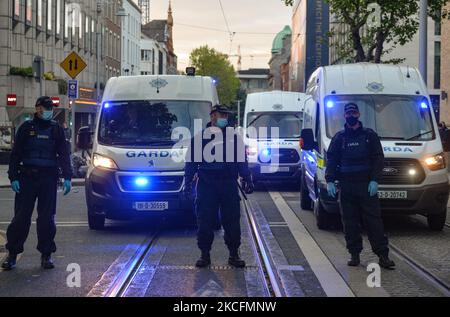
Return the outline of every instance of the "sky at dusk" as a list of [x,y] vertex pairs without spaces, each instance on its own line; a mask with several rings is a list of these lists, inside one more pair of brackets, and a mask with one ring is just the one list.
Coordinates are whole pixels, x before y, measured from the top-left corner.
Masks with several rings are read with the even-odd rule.
[[[231,45],[231,55],[237,55],[237,45],[241,44],[242,64],[242,69],[253,68],[268,68],[268,63],[273,40],[276,34],[286,25],[291,25],[292,7],[286,7],[281,0],[222,0],[223,7],[230,31],[236,33],[231,44],[227,26],[221,9],[219,0],[172,0],[172,6],[174,18],[174,40],[175,52],[178,57],[178,69],[183,69],[188,65],[190,52],[195,48],[206,44],[222,52],[229,54]],[[169,0],[151,0],[151,19],[166,19]],[[236,67],[237,58],[232,56],[231,60]]]

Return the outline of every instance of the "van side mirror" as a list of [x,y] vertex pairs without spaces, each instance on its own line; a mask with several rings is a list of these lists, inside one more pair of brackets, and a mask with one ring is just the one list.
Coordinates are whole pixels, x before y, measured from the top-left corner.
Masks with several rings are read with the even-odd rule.
[[85,127],[81,127],[78,132],[77,137],[77,141],[76,143],[78,148],[82,150],[87,150],[92,149],[93,144],[92,143],[92,133],[90,129],[91,128],[87,126]]
[[300,138],[301,146],[302,150],[309,151],[310,151],[314,150],[317,146],[317,145],[314,139],[314,134],[312,129],[302,129],[301,134],[301,140]]

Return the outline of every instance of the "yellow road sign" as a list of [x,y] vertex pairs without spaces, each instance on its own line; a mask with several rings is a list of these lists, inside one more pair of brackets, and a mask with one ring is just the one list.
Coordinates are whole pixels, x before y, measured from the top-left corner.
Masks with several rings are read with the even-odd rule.
[[69,76],[73,79],[75,79],[87,66],[87,65],[83,60],[77,53],[73,52],[72,51],[60,65]]

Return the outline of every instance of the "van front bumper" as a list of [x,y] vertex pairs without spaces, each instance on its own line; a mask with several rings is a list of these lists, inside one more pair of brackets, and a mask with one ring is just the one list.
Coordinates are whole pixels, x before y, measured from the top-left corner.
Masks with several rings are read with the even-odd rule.
[[[447,209],[450,188],[449,183],[443,183],[439,184],[427,185],[415,188],[408,188],[404,189],[380,186],[379,190],[384,191],[407,191],[407,199],[380,199],[381,208],[384,213],[403,214],[420,214],[424,215],[439,214]],[[326,187],[322,186],[320,188],[320,198],[326,210],[331,213],[339,213],[339,209],[338,200],[327,195]]]
[[[86,199],[88,207],[88,212],[92,213],[105,215],[109,219],[129,219],[147,215],[151,216],[182,212],[191,212],[193,208],[193,202],[186,199],[182,192],[170,193],[134,193],[123,192],[118,185],[115,171],[111,171],[98,169],[94,169],[90,175],[86,179],[85,192],[86,190]],[[134,208],[135,202],[168,202],[168,210],[162,211],[138,211]]]
[[266,181],[271,181],[269,180],[276,181],[280,180],[296,181],[300,181],[301,169],[300,165],[278,165],[282,170],[285,169],[285,171],[265,173],[261,173],[261,166],[265,166],[269,167],[271,165],[265,165],[257,163],[249,163],[249,168],[252,174],[254,181],[259,181],[257,180]]

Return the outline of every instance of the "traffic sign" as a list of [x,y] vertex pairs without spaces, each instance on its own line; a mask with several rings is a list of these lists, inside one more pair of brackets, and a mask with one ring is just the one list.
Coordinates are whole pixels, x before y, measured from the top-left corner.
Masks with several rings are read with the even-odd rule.
[[66,58],[60,65],[69,76],[73,79],[75,79],[87,66],[87,65],[83,60],[76,52],[71,52]]
[[76,80],[69,80],[68,83],[68,98],[71,99],[78,99],[78,81]]

